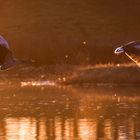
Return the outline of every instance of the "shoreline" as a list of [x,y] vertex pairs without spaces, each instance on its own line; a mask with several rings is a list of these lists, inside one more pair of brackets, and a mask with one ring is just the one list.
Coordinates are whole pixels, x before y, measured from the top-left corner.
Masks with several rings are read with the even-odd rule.
[[121,65],[99,65],[86,69],[81,70],[77,72],[75,72],[70,76],[68,77],[66,81],[64,81],[64,84],[82,84],[87,83],[97,85],[133,85],[137,86],[140,85],[140,71],[139,67],[138,67],[134,64],[123,64]]
[[11,82],[14,81],[33,81],[31,80],[38,81],[44,81],[46,80],[55,82],[56,84],[65,85],[86,85],[107,86],[114,85],[119,86],[117,85],[128,86],[132,85],[135,86],[139,86],[140,84],[140,69],[137,65],[133,64],[125,64],[115,65],[111,64],[91,65],[84,65],[86,66],[78,65],[31,65],[23,64],[25,65],[20,65],[6,71],[1,71],[0,76],[1,76],[1,80],[4,81],[10,80]]

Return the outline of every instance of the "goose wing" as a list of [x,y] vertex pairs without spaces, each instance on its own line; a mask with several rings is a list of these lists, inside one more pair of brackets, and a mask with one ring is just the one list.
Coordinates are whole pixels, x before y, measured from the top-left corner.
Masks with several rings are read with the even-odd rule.
[[126,55],[140,67],[140,41],[133,41],[135,42],[131,42],[127,44],[124,48],[125,52]]
[[4,47],[8,49],[10,49],[9,46],[8,42],[0,35],[0,46]]
[[13,55],[13,53],[9,50],[8,49],[7,55],[6,55],[4,63],[1,65],[1,70],[4,70],[16,65],[21,63],[20,60],[16,59]]
[[133,61],[140,67],[140,56],[137,55],[132,53],[132,54],[125,52],[126,55]]

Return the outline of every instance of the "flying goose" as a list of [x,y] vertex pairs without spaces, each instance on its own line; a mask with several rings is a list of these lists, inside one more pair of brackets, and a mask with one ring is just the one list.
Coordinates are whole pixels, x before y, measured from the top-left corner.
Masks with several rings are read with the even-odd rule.
[[128,43],[124,45],[122,45],[122,46],[115,49],[114,53],[116,54],[120,54],[124,53],[133,61],[140,67],[140,41],[133,41]]
[[18,64],[22,63],[22,60],[19,60],[15,58],[11,50],[10,50],[8,42],[5,40],[5,38],[0,35],[0,68],[1,70],[5,70],[9,68]]

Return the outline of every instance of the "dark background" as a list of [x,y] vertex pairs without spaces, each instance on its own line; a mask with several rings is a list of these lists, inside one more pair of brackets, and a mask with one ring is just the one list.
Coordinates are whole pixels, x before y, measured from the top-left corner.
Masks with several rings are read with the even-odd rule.
[[115,62],[115,63],[128,61],[125,56],[118,57],[113,53],[115,48],[123,44],[133,40],[140,40],[140,0],[11,0],[1,0],[0,7],[0,34],[4,36],[8,40],[11,47],[17,57],[25,59],[34,59],[41,63],[52,64],[62,63],[77,64],[87,64],[104,63]]

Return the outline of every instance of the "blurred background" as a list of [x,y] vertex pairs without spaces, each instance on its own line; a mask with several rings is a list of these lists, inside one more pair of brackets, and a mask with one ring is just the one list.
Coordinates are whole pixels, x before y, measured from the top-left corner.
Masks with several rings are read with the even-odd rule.
[[124,55],[118,56],[114,54],[114,49],[133,40],[140,40],[140,0],[0,0],[0,34],[7,39],[12,50],[17,58],[27,60],[29,59],[36,60],[37,63],[27,63],[14,67],[7,71],[0,71],[0,140],[8,140],[12,139],[17,140],[28,140],[57,139],[95,140],[99,139],[112,140],[116,139],[123,140],[133,140],[140,139],[140,68],[134,64],[118,64],[121,63],[132,62]]
[[8,40],[11,47],[17,57],[25,59],[33,59],[41,63],[52,64],[60,64],[64,63],[71,64],[84,64],[107,63],[117,63],[126,61],[129,59],[124,56],[118,59],[116,55],[113,53],[115,48],[123,44],[133,40],[140,40],[140,16],[139,7],[140,1],[136,0],[96,0],[81,0],[77,1],[73,0],[58,0],[29,0],[31,1],[23,0],[5,0],[7,1],[2,0],[0,6],[0,34],[4,36]]

